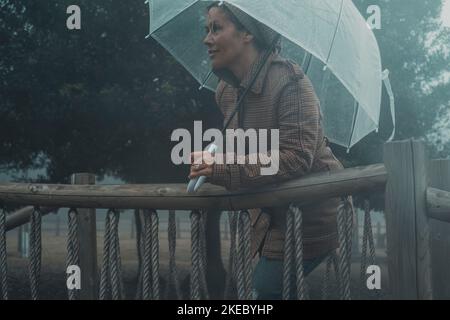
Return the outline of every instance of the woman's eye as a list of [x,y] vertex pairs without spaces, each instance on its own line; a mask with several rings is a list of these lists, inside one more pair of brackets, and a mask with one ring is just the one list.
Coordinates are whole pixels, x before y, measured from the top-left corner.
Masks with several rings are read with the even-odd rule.
[[212,27],[212,29],[211,29],[213,33],[215,33],[219,31],[221,29],[220,26],[219,26],[215,24],[213,24]]
[[214,24],[213,23],[210,27],[208,26],[207,25],[204,29],[206,34],[209,34],[209,32],[216,33],[220,30],[221,30],[221,26]]

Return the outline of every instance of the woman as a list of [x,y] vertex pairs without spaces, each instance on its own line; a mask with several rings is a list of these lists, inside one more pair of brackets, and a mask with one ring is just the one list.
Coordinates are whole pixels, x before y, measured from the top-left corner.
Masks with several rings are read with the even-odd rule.
[[[250,85],[253,77],[256,79],[244,99],[242,108],[229,123],[228,128],[257,129],[279,129],[279,171],[274,175],[261,175],[262,164],[221,164],[213,162],[212,155],[206,152],[195,152],[191,155],[192,161],[203,157],[203,163],[199,165],[191,165],[190,177],[207,176],[210,183],[223,186],[230,190],[249,188],[300,177],[308,173],[342,169],[340,162],[335,158],[327,144],[320,121],[319,101],[309,80],[298,65],[279,56],[277,47],[264,59],[265,53],[273,47],[277,34],[230,4],[217,2],[208,7],[207,12],[206,36],[203,41],[207,48],[214,72],[220,79],[216,92],[216,101],[224,116],[224,124],[230,118],[236,106],[236,102]],[[252,223],[252,254],[259,254],[260,258],[253,276],[253,283],[255,299],[281,299],[282,285],[283,254],[286,207],[254,209],[249,210]],[[337,227],[336,218],[339,199],[331,199],[318,204],[302,207],[304,227],[304,263],[305,275],[310,272],[333,250],[337,248]],[[264,65],[258,74],[259,65]]]

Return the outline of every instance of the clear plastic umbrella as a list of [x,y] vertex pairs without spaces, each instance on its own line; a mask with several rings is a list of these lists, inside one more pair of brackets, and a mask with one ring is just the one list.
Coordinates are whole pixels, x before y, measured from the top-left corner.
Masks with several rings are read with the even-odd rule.
[[[311,80],[320,99],[325,133],[331,142],[344,146],[348,149],[372,131],[378,130],[383,80],[390,98],[391,111],[394,124],[394,102],[388,76],[388,71],[382,72],[380,53],[374,34],[351,0],[232,0],[227,1],[279,33],[282,37],[281,55],[300,64]],[[206,48],[203,43],[206,7],[214,1],[200,0],[148,0],[150,12],[150,36],[154,38],[182,64],[202,86],[214,91],[218,80],[212,72]],[[390,140],[395,135],[393,130]]]

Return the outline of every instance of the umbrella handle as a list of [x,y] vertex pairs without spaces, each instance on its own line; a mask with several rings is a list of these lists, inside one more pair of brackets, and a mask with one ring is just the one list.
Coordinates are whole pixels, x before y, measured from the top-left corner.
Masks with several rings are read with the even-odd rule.
[[[201,176],[190,180],[187,187],[187,191],[188,193],[192,193],[196,192],[205,181],[206,180],[206,176]],[[212,154],[214,154],[217,150],[217,146],[213,143],[212,143],[206,147],[205,150],[206,151]]]

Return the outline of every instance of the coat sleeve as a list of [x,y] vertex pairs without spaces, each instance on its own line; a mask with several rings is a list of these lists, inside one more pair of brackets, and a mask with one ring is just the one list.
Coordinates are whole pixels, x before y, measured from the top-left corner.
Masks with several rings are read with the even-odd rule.
[[[212,176],[208,179],[211,183],[223,186],[229,190],[235,190],[241,188],[249,188],[279,182],[301,176],[307,173],[311,170],[316,150],[321,134],[319,102],[307,77],[288,83],[282,90],[278,102],[279,146],[278,157],[273,148],[266,154],[247,154],[245,164],[214,164]],[[274,174],[265,175],[261,174],[261,168],[269,168],[271,164],[262,164],[260,160],[268,157],[272,159],[272,165],[277,164]],[[251,159],[257,164],[249,164]]]

